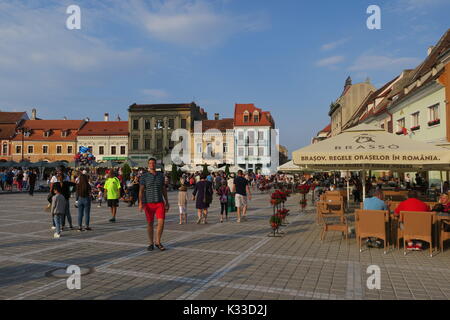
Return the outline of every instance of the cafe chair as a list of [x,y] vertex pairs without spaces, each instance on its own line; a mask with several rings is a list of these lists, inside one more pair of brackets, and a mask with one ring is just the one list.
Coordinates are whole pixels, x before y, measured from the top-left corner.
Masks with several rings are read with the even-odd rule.
[[[348,224],[345,215],[344,203],[342,198],[340,195],[339,199],[329,199],[327,196],[327,200],[323,203],[323,210],[318,210],[319,218],[322,225],[322,230],[320,238],[322,242],[325,238],[326,232],[331,231],[340,231],[345,237],[348,241]],[[330,218],[338,218],[339,221],[336,221],[336,219],[330,220]]]
[[386,254],[386,249],[390,250],[389,249],[389,243],[388,234],[387,230],[389,221],[389,211],[379,210],[355,210],[355,217],[356,235],[360,251],[362,253],[362,241],[364,238],[368,238],[372,237],[382,239],[384,242],[384,254]]
[[450,230],[450,221],[444,220],[440,222],[440,248],[443,252],[444,250],[444,243],[445,241],[450,239],[450,231],[446,231],[446,230]]
[[433,255],[432,231],[433,219],[433,214],[430,212],[418,212],[400,211],[400,220],[399,229],[403,223],[403,230],[399,231],[399,237],[403,237],[404,255],[407,255],[406,246],[407,241],[412,240],[421,240],[429,243],[430,249],[430,257],[434,256]]

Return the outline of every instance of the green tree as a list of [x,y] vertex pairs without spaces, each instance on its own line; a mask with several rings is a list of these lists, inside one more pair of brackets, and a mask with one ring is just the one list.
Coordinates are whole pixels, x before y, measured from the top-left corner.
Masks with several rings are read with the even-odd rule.
[[131,168],[128,163],[125,163],[122,167],[122,173],[125,180],[129,180],[130,179],[130,175],[132,171]]
[[228,178],[230,174],[229,166],[230,168],[229,164],[226,164],[225,169],[225,173]]
[[206,163],[204,164],[203,165],[203,174],[205,175],[209,175],[208,166]]

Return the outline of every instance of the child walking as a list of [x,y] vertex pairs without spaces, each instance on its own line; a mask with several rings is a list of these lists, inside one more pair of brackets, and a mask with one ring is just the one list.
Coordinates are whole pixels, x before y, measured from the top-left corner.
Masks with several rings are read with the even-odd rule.
[[66,201],[67,201],[63,195],[62,194],[62,190],[59,184],[55,184],[54,188],[53,189],[55,193],[55,194],[52,198],[51,211],[55,225],[55,229],[54,238],[60,238],[61,233],[61,229],[62,219],[65,214],[66,210]]
[[218,194],[221,206],[220,221],[222,223],[223,223],[224,215],[225,213],[226,221],[228,221],[228,199],[231,193],[226,181],[223,181],[221,187],[217,190],[217,194]]
[[186,186],[182,185],[179,189],[178,196],[178,203],[180,215],[180,220],[179,224],[187,224],[187,211],[186,213],[187,205],[187,190]]
[[98,202],[98,207],[101,207],[102,206],[103,194],[102,187],[99,185],[97,186],[98,190],[97,200]]

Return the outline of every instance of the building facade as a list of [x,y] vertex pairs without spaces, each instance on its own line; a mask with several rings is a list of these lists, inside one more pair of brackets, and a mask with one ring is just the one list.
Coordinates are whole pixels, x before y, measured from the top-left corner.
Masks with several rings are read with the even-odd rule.
[[195,121],[207,119],[207,113],[201,108],[193,102],[186,104],[163,104],[141,105],[133,104],[128,108],[129,116],[128,122],[129,130],[129,149],[128,154],[131,159],[143,165],[146,165],[147,159],[151,156],[165,163],[171,163],[171,151],[177,143],[176,141],[171,141],[173,131],[177,129],[187,129],[190,135],[193,130]]
[[215,113],[215,119],[211,120],[195,121],[191,142],[191,157],[193,166],[201,165],[205,164],[218,167],[228,164],[233,165],[235,160],[234,135],[234,119],[232,118],[219,119],[219,115]]
[[129,141],[128,128],[128,121],[110,121],[107,117],[104,121],[87,121],[78,133],[77,138],[77,152],[81,146],[88,147],[96,158],[96,161],[116,160],[127,160],[128,156],[128,145]]
[[12,140],[12,161],[28,160],[32,162],[43,161],[65,161],[69,162],[73,161],[76,153],[77,139],[78,132],[84,124],[85,120],[25,120],[18,128],[18,132]]
[[15,136],[17,132],[17,128],[20,126],[23,121],[28,120],[28,116],[26,112],[0,112],[0,160],[8,161],[12,160],[12,155],[13,151],[12,144],[12,140]]
[[274,120],[269,112],[257,108],[252,104],[235,104],[234,121],[235,147],[235,164],[243,168],[248,171],[259,172],[263,174],[271,174],[276,173],[279,161],[279,151],[277,147],[277,138],[275,133],[274,135],[275,124]]

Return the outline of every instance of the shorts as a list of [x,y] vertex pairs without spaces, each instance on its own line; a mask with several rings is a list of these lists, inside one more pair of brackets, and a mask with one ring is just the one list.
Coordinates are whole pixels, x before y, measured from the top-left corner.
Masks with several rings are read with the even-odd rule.
[[184,206],[179,206],[179,213],[182,214],[186,214],[186,207]]
[[119,207],[119,199],[108,199],[107,201],[108,207]]
[[236,194],[235,197],[235,203],[236,207],[240,208],[242,207],[246,207],[247,205],[247,196],[239,195],[241,194]]
[[160,202],[158,203],[148,203],[144,204],[144,209],[148,223],[152,223],[154,221],[155,215],[156,213],[156,217],[159,221],[159,219],[165,219],[165,206],[164,202]]

